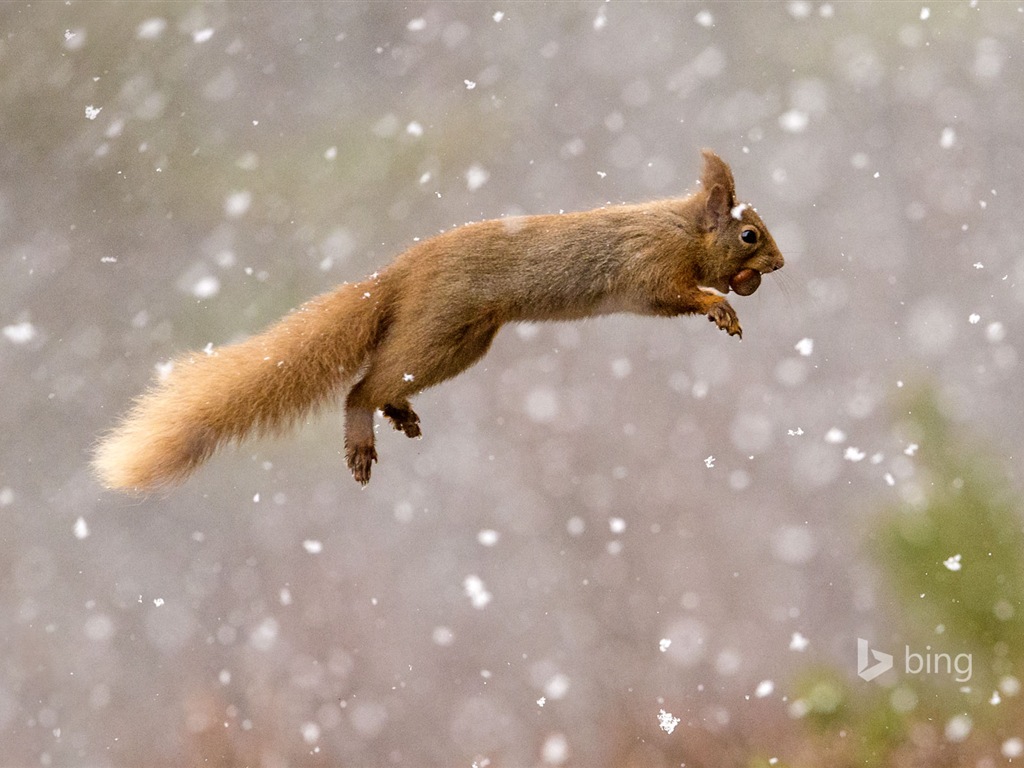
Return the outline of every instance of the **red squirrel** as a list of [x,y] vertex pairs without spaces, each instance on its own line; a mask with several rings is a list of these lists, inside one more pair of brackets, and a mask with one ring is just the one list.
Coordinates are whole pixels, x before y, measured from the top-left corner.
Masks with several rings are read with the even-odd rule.
[[413,245],[380,272],[312,299],[261,333],[239,343],[178,357],[170,374],[137,399],[123,420],[98,444],[92,464],[104,485],[115,490],[150,491],[182,481],[221,445],[251,436],[280,434],[348,389],[345,405],[345,454],[354,479],[365,486],[376,460],[374,418],[378,408],[396,429],[413,438],[422,434],[409,397],[458,374],[482,358],[502,324],[525,321],[571,320],[617,312],[665,316],[701,313],[730,335],[742,336],[737,314],[724,296],[731,290],[744,297],[758,289],[762,274],[781,269],[785,260],[755,209],[737,202],[731,168],[713,152],[704,150],[701,189],[685,197],[561,214],[511,217],[464,225]]

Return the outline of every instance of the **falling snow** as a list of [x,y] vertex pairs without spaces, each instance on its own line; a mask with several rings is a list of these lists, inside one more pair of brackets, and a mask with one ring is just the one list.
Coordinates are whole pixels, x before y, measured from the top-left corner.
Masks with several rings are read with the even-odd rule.
[[679,718],[674,716],[663,709],[659,711],[658,718],[659,727],[667,733],[671,734],[680,722]]
[[[1024,428],[1019,395],[1024,319],[1024,258],[1014,222],[1024,203],[1016,162],[1024,118],[1021,3],[852,4],[789,0],[774,8],[711,3],[397,4],[261,4],[143,4],[35,3],[0,44],[0,95],[8,150],[0,183],[0,372],[4,426],[0,603],[9,608],[0,702],[9,765],[132,764],[138,757],[256,745],[280,764],[550,765],[691,764],[703,739],[736,746],[735,763],[785,764],[791,755],[813,755],[813,701],[794,685],[827,664],[843,682],[844,711],[859,713],[872,695],[889,709],[898,757],[924,765],[922,727],[970,764],[1024,759],[1024,733],[1014,727],[1022,682],[991,661],[991,645],[954,634],[958,607],[935,596],[1017,568],[973,513],[962,531],[936,530],[935,501],[977,501],[988,483],[1016,477]],[[582,209],[685,195],[699,186],[702,146],[718,150],[736,175],[731,223],[761,214],[787,261],[749,296],[727,295],[744,328],[742,344],[699,316],[616,315],[510,324],[467,372],[410,397],[424,436],[410,441],[377,412],[372,483],[362,489],[345,469],[345,403],[350,387],[371,369],[329,351],[315,363],[333,383],[285,434],[229,443],[180,485],[136,495],[105,490],[90,469],[93,447],[149,385],[173,389],[184,376],[236,357],[237,344],[345,280],[384,344],[394,317],[392,257],[466,223],[497,219],[503,248],[438,248],[431,264],[450,269],[445,289],[402,305],[428,328],[431,311],[467,307],[459,334],[472,330],[474,292],[495,303],[514,291],[495,277],[510,265],[557,264],[518,298],[519,310],[552,315],[551,295],[600,290],[608,268],[579,272],[622,233],[596,226],[546,242],[523,224],[535,213],[557,231]],[[932,650],[970,649],[994,680],[913,680],[892,670],[877,683],[858,681],[854,638],[875,633],[886,653],[900,652],[919,626],[936,630]],[[447,352],[422,334],[429,361],[400,355],[380,370],[397,397],[426,383]],[[293,388],[300,358],[267,348],[258,355],[261,404]],[[923,546],[920,562],[902,564],[921,585],[899,584],[874,545],[885,540]],[[356,327],[340,315],[322,328],[304,324],[309,304],[288,328],[308,345]],[[1022,601],[1009,580],[981,611],[1010,627]],[[190,456],[216,438],[182,411]],[[859,727],[815,733],[851,746]],[[757,723],[785,724],[782,743]],[[757,39],[800,56],[772,56]],[[635,729],[620,715],[641,707]],[[1001,509],[1020,512],[1010,490]]]

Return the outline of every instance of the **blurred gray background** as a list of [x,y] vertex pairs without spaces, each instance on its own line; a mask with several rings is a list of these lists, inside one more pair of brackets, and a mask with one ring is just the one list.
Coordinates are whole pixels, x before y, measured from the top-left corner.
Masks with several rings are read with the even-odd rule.
[[[887,504],[922,493],[900,394],[921,383],[933,387],[947,416],[986,438],[1011,473],[1020,456],[1019,338],[1023,303],[1024,17],[1019,3],[307,3],[70,3],[0,5],[0,737],[3,765],[679,765],[727,764],[736,745],[779,746],[791,721],[786,684],[806,665],[824,662],[855,674],[855,638],[883,631],[887,599],[863,553],[870,517]],[[506,327],[481,365],[415,400],[426,437],[412,442],[382,426],[372,484],[360,491],[343,465],[341,412],[330,412],[290,437],[222,452],[180,489],[141,501],[103,492],[86,467],[92,444],[173,355],[254,333],[312,295],[376,270],[413,241],[466,221],[679,195],[694,189],[705,145],[732,163],[740,198],[757,206],[788,260],[752,297],[732,299],[745,329],[741,343],[696,317],[669,320],[615,315],[579,323]],[[659,728],[660,709],[682,720],[672,735]]]

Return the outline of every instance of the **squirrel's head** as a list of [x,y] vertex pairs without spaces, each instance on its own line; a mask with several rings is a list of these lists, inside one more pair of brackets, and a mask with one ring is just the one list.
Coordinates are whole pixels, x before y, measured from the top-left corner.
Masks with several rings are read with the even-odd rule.
[[703,264],[706,274],[702,276],[705,283],[725,293],[730,289],[743,296],[752,294],[759,287],[761,275],[782,268],[784,259],[767,228],[754,208],[736,200],[734,179],[730,167],[712,151],[706,149],[702,151],[704,162],[701,178],[702,190],[697,194],[700,205],[700,221],[707,245],[708,263]]

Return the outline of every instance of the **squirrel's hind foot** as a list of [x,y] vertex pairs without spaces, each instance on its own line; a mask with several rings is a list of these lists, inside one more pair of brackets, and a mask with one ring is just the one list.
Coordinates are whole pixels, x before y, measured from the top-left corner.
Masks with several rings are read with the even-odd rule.
[[372,463],[377,462],[377,456],[374,445],[366,445],[352,446],[347,451],[347,464],[355,480],[364,486],[370,481]]
[[404,433],[407,437],[412,438],[420,437],[422,433],[419,424],[419,417],[407,403],[400,405],[386,405],[382,410],[384,416],[390,420],[395,429]]

